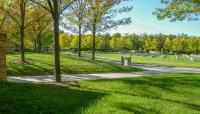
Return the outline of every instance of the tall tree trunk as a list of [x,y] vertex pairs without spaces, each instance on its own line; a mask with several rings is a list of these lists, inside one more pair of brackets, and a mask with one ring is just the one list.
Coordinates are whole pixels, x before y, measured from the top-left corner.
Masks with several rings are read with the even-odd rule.
[[34,40],[34,51],[37,52],[37,40],[38,39]]
[[20,41],[21,43],[20,47],[21,57],[21,61],[24,62],[25,62],[25,52],[24,39],[24,29],[21,25],[20,30]]
[[82,33],[81,35],[82,31],[82,27],[80,25],[79,28],[79,38],[78,51],[78,57],[81,57],[81,45]]
[[20,33],[20,39],[21,43],[20,47],[21,57],[21,61],[24,62],[25,62],[25,52],[24,39],[24,35],[25,21],[25,5],[24,0],[20,0],[20,8],[21,18]]
[[108,46],[109,48],[108,44],[109,46],[108,42],[108,38],[105,38],[106,41],[105,44],[106,42],[105,46],[105,50],[108,51]]
[[95,56],[96,46],[96,26],[93,26],[93,41],[92,54],[92,60],[94,61],[95,60]]
[[39,33],[37,36],[37,45],[38,43],[37,47],[38,45],[37,49],[38,53],[41,53],[41,46],[42,48],[41,44],[42,46],[41,41],[41,37]]
[[57,83],[61,82],[61,78],[60,63],[60,54],[59,39],[59,11],[58,6],[58,2],[59,1],[55,2],[54,7],[53,21],[54,31],[54,46],[55,50],[54,48],[55,53],[54,51],[55,55],[55,62],[54,60],[55,64],[55,74],[56,82],[59,82]]

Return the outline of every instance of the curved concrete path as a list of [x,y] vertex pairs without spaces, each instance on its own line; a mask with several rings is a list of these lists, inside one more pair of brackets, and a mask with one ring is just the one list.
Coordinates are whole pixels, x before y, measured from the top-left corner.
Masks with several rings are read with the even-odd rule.
[[200,69],[196,68],[192,68],[180,67],[166,66],[151,65],[149,64],[134,64],[131,66],[136,67],[138,67],[143,69],[156,72],[160,72],[173,73],[200,73]]
[[[189,68],[177,67],[159,66],[154,65],[140,64],[135,64],[131,67],[137,67],[142,68],[148,71],[141,72],[123,73],[110,73],[92,74],[88,74],[70,75],[62,75],[62,79],[63,81],[70,80],[90,80],[107,79],[124,78],[135,77],[146,76],[154,74],[167,73],[200,73],[200,69],[194,68]],[[53,75],[49,75],[45,76],[10,76],[6,79],[10,82],[27,83],[37,83],[54,82],[55,79]]]
[[[91,80],[108,79],[112,79],[123,78],[138,77],[146,75],[155,74],[159,72],[155,72],[147,71],[145,72],[140,72],[124,73],[109,73],[93,74],[82,74],[76,75],[78,74],[74,75],[62,75],[62,81],[77,80]],[[45,75],[43,76],[16,76],[18,77],[14,76],[8,76],[7,79],[9,82],[28,83],[37,83],[54,82],[55,80],[55,79],[54,75]]]

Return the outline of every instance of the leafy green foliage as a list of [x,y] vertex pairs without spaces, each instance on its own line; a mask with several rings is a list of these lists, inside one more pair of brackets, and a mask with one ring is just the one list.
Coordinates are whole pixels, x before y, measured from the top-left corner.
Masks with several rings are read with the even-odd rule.
[[162,3],[166,4],[166,7],[162,8],[157,8],[155,13],[154,11],[154,14],[158,16],[156,17],[161,20],[166,19],[164,18],[168,18],[172,21],[178,21],[176,20],[181,21],[186,19],[189,20],[199,20],[200,10],[200,1],[198,0],[161,0],[162,2]]
[[[97,50],[106,51],[110,50],[111,51],[122,51],[129,50],[148,51],[146,52],[153,51],[157,51],[159,52],[163,50],[168,53],[171,52],[177,53],[194,54],[199,54],[200,52],[200,38],[196,37],[182,35],[176,36],[159,34],[155,35],[149,35],[143,34],[139,36],[140,35],[132,34],[128,35],[114,34],[111,37],[111,34],[108,38],[105,34],[103,35],[97,35],[96,42],[97,46]],[[77,48],[78,43],[76,35],[68,35],[64,33],[63,32],[62,39],[60,45],[66,45],[66,46],[62,48]],[[90,35],[83,35],[82,40],[82,46],[84,50],[90,50],[92,45],[92,36]]]

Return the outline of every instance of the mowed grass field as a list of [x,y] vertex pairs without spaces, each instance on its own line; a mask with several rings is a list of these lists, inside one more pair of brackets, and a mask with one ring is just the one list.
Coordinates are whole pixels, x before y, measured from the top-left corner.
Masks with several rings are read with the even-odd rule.
[[[31,61],[33,61],[33,64],[29,64],[23,65],[13,64],[12,61],[20,60],[20,54],[13,54],[7,55],[7,73],[8,75],[17,76],[21,76],[26,75],[24,76],[33,75],[45,75],[54,74],[54,55],[52,54],[41,54],[31,53],[27,53],[26,56],[26,60]],[[80,58],[66,56],[62,55],[61,58],[61,70],[62,74],[75,74],[94,73],[114,72],[130,72],[139,71],[142,69],[134,68],[130,68],[103,62],[97,61],[93,61],[82,59],[78,59]]]
[[98,52],[96,55],[98,59],[100,59],[106,61],[114,60],[115,61],[120,61],[122,55],[123,56],[132,57],[133,64],[134,63],[151,64],[166,66],[172,66],[183,67],[187,67],[200,68],[200,58],[195,58],[194,56],[194,61],[191,61],[187,58],[182,55],[178,55],[178,59],[177,60],[175,55],[167,55],[151,56],[142,56],[142,55],[140,56],[133,53],[112,53],[114,52],[106,53]]
[[0,105],[0,114],[6,114],[15,113],[28,114],[26,113],[33,114],[37,113],[52,114],[200,114],[200,74],[161,74],[159,75],[155,75],[143,77],[135,78],[130,78],[110,80],[106,80],[80,81],[80,87],[75,87],[69,88],[50,86],[46,85],[26,84],[21,84],[4,82],[0,82]]

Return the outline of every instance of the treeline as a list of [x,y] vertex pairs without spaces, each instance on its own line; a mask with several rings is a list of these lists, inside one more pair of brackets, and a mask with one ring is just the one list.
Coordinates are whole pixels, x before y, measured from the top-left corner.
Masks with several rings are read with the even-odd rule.
[[[96,42],[96,49],[102,51],[126,51],[133,50],[144,51],[148,52],[151,51],[155,51],[165,53],[176,53],[195,54],[199,54],[200,52],[200,37],[196,37],[188,36],[184,34],[177,36],[173,35],[169,35],[159,34],[154,35],[140,34],[142,35],[132,34],[123,35],[119,33],[118,33],[111,35],[108,33],[101,35],[97,35]],[[60,45],[62,49],[69,48],[78,48],[78,39],[76,35],[71,35],[64,33],[63,32],[60,36]],[[82,50],[90,50],[92,47],[92,35],[83,35],[81,44]]]

